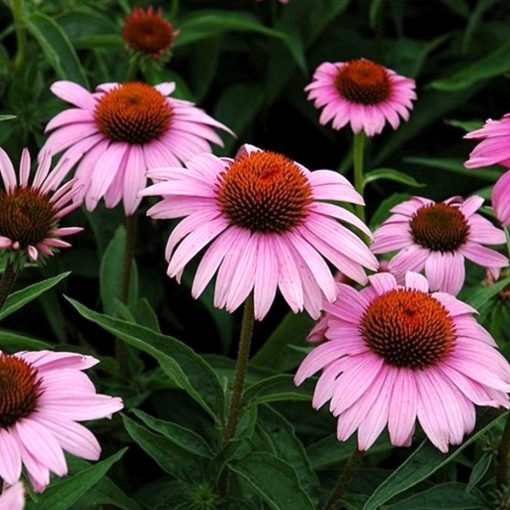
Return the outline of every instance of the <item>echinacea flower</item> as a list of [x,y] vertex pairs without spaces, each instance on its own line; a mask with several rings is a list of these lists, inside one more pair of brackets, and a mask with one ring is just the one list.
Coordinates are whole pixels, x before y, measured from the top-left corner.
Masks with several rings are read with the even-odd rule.
[[64,450],[78,457],[90,460],[97,460],[102,449],[93,434],[77,422],[107,417],[123,408],[122,399],[96,393],[93,383],[82,371],[95,365],[99,361],[92,357],[68,352],[54,352],[46,351],[32,352],[24,351],[11,355],[0,353],[0,383],[2,390],[0,394],[0,477],[9,484],[14,484],[20,479],[23,464],[35,490],[40,492],[49,484],[51,471],[61,477],[67,473],[67,465],[64,455]]
[[364,59],[359,59],[346,62],[326,62],[319,65],[313,76],[313,80],[305,89],[308,93],[308,99],[313,100],[316,108],[323,108],[319,122],[324,125],[331,121],[334,129],[339,130],[349,122],[354,133],[364,131],[367,136],[371,137],[381,133],[387,121],[395,130],[399,126],[401,118],[407,121],[413,106],[412,101],[416,99],[415,86],[414,80],[399,75],[394,71],[374,62]]
[[314,318],[319,316],[323,298],[333,302],[336,296],[334,279],[324,257],[350,278],[361,283],[367,281],[363,268],[376,269],[377,261],[360,239],[336,220],[345,221],[370,236],[370,231],[356,216],[339,206],[323,201],[330,200],[363,204],[363,199],[343,176],[328,170],[310,171],[282,155],[245,144],[234,160],[205,154],[188,161],[187,168],[156,169],[148,173],[150,177],[160,181],[143,191],[143,195],[161,195],[164,199],[147,212],[155,219],[186,217],[172,232],[167,244],[168,276],[180,279],[185,267],[192,258],[206,247],[193,282],[192,293],[195,298],[201,294],[217,271],[214,305],[232,312],[254,291],[255,317],[260,320],[268,313],[278,287],[294,313],[306,309]]
[[510,114],[505,114],[502,119],[496,120],[489,119],[482,128],[473,131],[466,134],[463,138],[470,139],[483,139],[471,152],[469,158],[463,165],[467,168],[476,168],[499,164],[509,168],[510,166]]
[[19,481],[4,489],[0,496],[0,510],[23,510],[25,503],[25,491],[22,482]]
[[38,260],[40,256],[52,256],[55,249],[69,247],[70,244],[60,238],[82,231],[80,227],[59,227],[59,221],[81,204],[74,199],[80,191],[74,179],[62,185],[61,184],[67,173],[64,159],[51,171],[51,156],[49,152],[41,152],[40,163],[33,178],[29,179],[31,163],[30,155],[27,149],[23,149],[18,178],[7,152],[0,148],[0,173],[4,188],[0,192],[0,253],[7,254],[11,259],[21,255],[22,263],[27,258],[32,261]]
[[491,200],[494,213],[496,217],[504,228],[510,225],[510,171],[506,171],[496,182],[492,190]]
[[150,5],[146,12],[140,6],[135,6],[130,14],[125,18],[122,33],[123,38],[129,48],[151,59],[158,59],[169,53],[178,32],[176,31],[171,23],[163,18],[163,12],[161,8],[156,11]]
[[439,290],[455,295],[461,290],[465,279],[465,258],[483,267],[491,269],[496,277],[500,268],[508,266],[508,259],[501,254],[482,245],[485,244],[494,245],[505,243],[505,233],[476,212],[483,203],[483,198],[475,195],[463,201],[457,196],[438,203],[424,197],[414,197],[397,205],[390,210],[392,214],[374,233],[372,252],[379,254],[400,250],[389,262],[388,269],[401,281],[406,271],[424,271],[432,290]]
[[109,208],[116,206],[122,198],[126,215],[133,215],[141,200],[138,196],[139,191],[146,186],[146,169],[167,166],[181,166],[184,161],[197,154],[211,151],[211,143],[224,145],[214,129],[230,130],[187,101],[167,97],[175,88],[174,83],[164,83],[154,86],[139,82],[131,82],[122,84],[110,83],[99,85],[94,95],[78,84],[68,81],[58,81],[51,86],[52,93],[75,106],[56,115],[46,126],[46,131],[53,131],[43,148],[54,154],[64,151],[62,158],[67,158],[69,167],[80,161],[76,173],[76,178],[83,187],[81,194],[88,210],[93,210],[102,197]]
[[387,425],[391,443],[397,446],[410,446],[417,420],[432,443],[444,453],[450,445],[460,444],[464,436],[472,431],[475,425],[475,405],[509,408],[510,365],[498,351],[492,336],[472,318],[476,310],[448,294],[439,292],[430,294],[427,279],[418,273],[407,272],[404,286],[399,286],[394,276],[386,272],[368,277],[371,285],[359,291],[344,284],[336,303],[327,305],[326,310],[330,317],[326,334],[328,340],[309,353],[297,371],[295,381],[298,385],[317,372],[322,370],[314,392],[313,405],[317,409],[330,400],[330,411],[338,418],[337,435],[339,440],[346,441],[357,429],[359,450],[368,450]]

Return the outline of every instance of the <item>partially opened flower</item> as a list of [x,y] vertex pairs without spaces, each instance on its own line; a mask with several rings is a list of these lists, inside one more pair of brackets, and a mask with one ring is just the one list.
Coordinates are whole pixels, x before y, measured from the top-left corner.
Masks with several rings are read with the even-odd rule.
[[400,250],[389,262],[388,269],[401,281],[406,271],[424,271],[432,290],[440,290],[455,295],[461,290],[465,279],[465,258],[485,268],[490,268],[496,277],[499,268],[508,266],[508,259],[501,254],[482,245],[485,244],[493,245],[505,243],[505,233],[476,212],[482,205],[483,199],[478,196],[473,196],[463,201],[456,197],[438,203],[422,197],[414,197],[397,205],[391,209],[392,214],[374,233],[372,248],[373,253],[385,253]]
[[54,154],[64,151],[63,156],[71,166],[80,161],[76,173],[76,178],[83,188],[81,194],[88,210],[93,210],[103,196],[107,207],[115,207],[122,198],[126,215],[133,215],[140,202],[138,192],[146,186],[146,169],[164,166],[180,166],[184,161],[197,154],[211,151],[211,142],[222,146],[222,141],[214,129],[230,130],[187,101],[167,97],[175,88],[174,83],[164,83],[154,86],[138,82],[120,84],[110,83],[99,85],[94,95],[75,83],[67,81],[53,83],[51,89],[55,95],[75,106],[56,115],[47,125],[46,131],[53,131],[43,148]]
[[25,491],[22,482],[16,482],[16,483],[4,489],[0,497],[0,510],[23,510],[25,503]]
[[326,62],[318,66],[313,76],[313,80],[305,89],[308,93],[308,99],[313,100],[316,108],[322,108],[320,123],[324,125],[331,121],[334,129],[340,129],[349,123],[354,133],[364,131],[366,135],[370,137],[381,133],[387,121],[395,130],[399,126],[401,118],[407,121],[413,106],[412,101],[416,99],[415,86],[414,80],[399,75],[394,71],[364,58],[347,62]]
[[476,168],[499,164],[510,168],[510,114],[506,114],[502,119],[496,121],[489,119],[482,128],[473,131],[465,135],[464,138],[471,139],[483,139],[471,152],[468,160],[463,164],[467,168]]
[[507,171],[500,177],[493,187],[491,199],[494,213],[504,228],[510,225],[510,171]]
[[74,353],[45,351],[33,352],[24,351],[13,355],[0,353],[0,456],[0,477],[9,484],[14,484],[20,479],[23,464],[35,491],[42,491],[49,484],[51,471],[61,477],[67,473],[67,465],[64,455],[64,450],[81,458],[94,461],[99,458],[101,449],[94,435],[77,422],[107,417],[123,408],[122,399],[97,393],[90,379],[82,371],[91,367],[98,362],[95,358]]
[[318,371],[322,371],[313,395],[313,407],[319,408],[330,400],[330,410],[338,419],[337,435],[339,440],[347,440],[357,429],[359,449],[367,451],[387,425],[392,445],[410,446],[417,420],[433,444],[445,453],[450,444],[460,444],[464,436],[472,431],[475,425],[475,405],[508,408],[510,404],[507,394],[510,390],[510,365],[497,350],[493,337],[472,318],[476,310],[452,296],[441,292],[430,294],[427,280],[420,274],[409,272],[405,278],[405,286],[398,286],[394,275],[382,273],[369,277],[371,285],[360,291],[344,284],[336,302],[327,306],[326,311],[330,316],[326,336],[328,340],[309,353],[297,371],[295,381],[298,385]]
[[122,33],[123,38],[129,48],[151,59],[157,59],[168,55],[178,32],[176,31],[171,23],[163,18],[163,13],[161,8],[156,11],[150,5],[145,12],[140,6],[135,6],[130,14],[125,18]]
[[0,191],[0,253],[7,255],[11,260],[19,256],[21,264],[28,259],[34,262],[42,256],[52,256],[55,249],[70,247],[70,244],[60,238],[82,231],[80,227],[59,227],[59,221],[81,204],[74,199],[80,191],[74,179],[62,185],[61,184],[67,173],[65,160],[62,161],[51,171],[51,156],[47,151],[41,153],[40,162],[33,179],[29,179],[31,166],[30,155],[27,149],[23,149],[20,165],[19,176],[17,176],[11,161],[6,152],[0,148],[0,171],[3,187]]
[[370,236],[370,231],[356,216],[339,206],[324,201],[331,200],[363,204],[363,199],[343,176],[328,170],[309,171],[283,155],[244,145],[235,160],[207,155],[198,156],[188,162],[186,169],[170,168],[151,171],[148,175],[160,181],[144,191],[142,195],[162,195],[164,200],[150,209],[148,214],[156,219],[186,217],[171,233],[167,246],[168,276],[180,278],[185,267],[193,257],[206,248],[198,267],[192,289],[193,296],[198,298],[217,271],[214,305],[233,311],[254,291],[255,317],[262,320],[270,308],[278,287],[294,313],[304,308],[314,317],[318,317],[324,297],[329,301],[335,300],[335,281],[325,258],[351,279],[361,283],[367,281],[363,267],[375,270],[377,262],[364,243],[337,220],[345,221]]

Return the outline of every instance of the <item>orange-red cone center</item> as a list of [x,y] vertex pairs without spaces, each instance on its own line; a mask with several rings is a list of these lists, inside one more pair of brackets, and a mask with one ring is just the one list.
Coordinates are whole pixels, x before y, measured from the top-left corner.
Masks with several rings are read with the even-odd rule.
[[382,294],[373,301],[363,315],[360,332],[368,347],[375,353],[381,356],[390,365],[415,369],[419,369],[436,364],[447,356],[454,346],[455,340],[455,334],[452,319],[444,306],[436,299],[422,291],[406,289],[395,289]]

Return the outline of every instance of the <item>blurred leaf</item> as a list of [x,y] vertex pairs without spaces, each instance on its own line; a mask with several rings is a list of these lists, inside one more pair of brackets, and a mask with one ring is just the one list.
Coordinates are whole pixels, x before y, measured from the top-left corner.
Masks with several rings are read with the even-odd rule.
[[299,38],[293,37],[287,33],[270,28],[261,23],[257,18],[247,13],[231,11],[205,10],[194,12],[179,22],[179,28],[181,32],[174,45],[175,49],[189,44],[198,41],[230,32],[256,33],[281,40],[285,45],[295,61],[302,69],[306,69],[304,53]]
[[54,69],[57,75],[60,79],[73,81],[81,84],[88,88],[89,84],[83,69],[72,45],[65,33],[53,19],[39,12],[36,12],[25,18],[25,23],[27,28],[40,45],[49,63]]
[[70,272],[66,272],[56,276],[31,285],[21,290],[16,291],[9,295],[6,300],[4,305],[0,310],[0,320],[4,319],[38,297],[45,292],[55,286],[70,274]]
[[299,482],[295,469],[287,463],[266,453],[257,452],[245,456],[239,463],[229,463],[230,469],[247,482],[268,505],[270,509],[277,510],[314,510],[314,506],[310,498]]
[[440,0],[443,4],[447,6],[450,10],[456,14],[465,18],[469,16],[470,9],[469,5],[466,0]]
[[243,399],[244,405],[253,405],[270,402],[285,400],[301,400],[310,401],[313,390],[314,381],[309,380],[297,387],[294,383],[292,374],[278,374],[253,384],[246,389]]
[[462,49],[463,53],[467,53],[471,44],[472,39],[474,34],[479,27],[483,17],[484,13],[488,10],[495,4],[497,0],[478,0],[477,4],[471,13],[469,17],[467,25],[463,36],[462,43]]
[[161,434],[153,432],[124,415],[123,416],[124,426],[131,437],[165,472],[179,479],[189,480],[199,477],[203,470],[201,466],[201,457],[194,455],[181,447]]
[[474,432],[465,438],[463,443],[458,446],[451,446],[449,452],[445,454],[441,452],[427,440],[423,441],[417,449],[408,457],[406,461],[393,471],[390,475],[376,490],[371,496],[362,510],[377,510],[385,503],[397,495],[407,490],[426,479],[438,470],[450,462],[466,447],[490,429],[507,414],[503,410],[485,409],[481,414]]
[[418,182],[412,177],[405,173],[389,168],[381,168],[379,169],[373,170],[365,174],[364,181],[364,186],[369,183],[382,179],[385,180],[389,180],[401,183],[409,186],[416,187],[423,187],[427,185]]
[[492,459],[493,457],[491,453],[487,452],[482,455],[482,456],[478,461],[473,468],[466,488],[464,489],[469,492],[478,485],[478,484],[483,478],[492,464]]
[[487,503],[480,491],[466,492],[466,485],[459,483],[450,482],[437,485],[424,491],[416,493],[409,497],[394,504],[382,506],[382,510],[475,510],[487,508]]
[[191,430],[174,423],[155,418],[147,414],[140,410],[133,410],[133,413],[148,427],[154,431],[164,436],[180,448],[200,457],[209,458],[213,455],[210,446],[206,443],[204,439],[195,432]]
[[452,119],[450,120],[445,120],[446,124],[459,128],[466,132],[473,131],[479,129],[483,126],[483,121],[479,120],[458,120]]
[[31,350],[52,349],[53,346],[50,343],[9,330],[4,329],[0,329],[0,351],[6,350],[9,352],[14,352],[24,350]]
[[435,81],[430,84],[432,88],[443,91],[461,91],[482,80],[496,77],[502,75],[510,70],[510,41],[507,41],[494,51],[477,60],[466,67],[453,73],[447,78]]
[[100,481],[114,464],[123,456],[127,449],[123,449],[108,458],[93,465],[67,478],[58,480],[52,483],[42,494],[37,496],[37,502],[29,501],[27,503],[26,510],[67,510],[92,487]]
[[12,120],[17,118],[17,116],[15,115],[3,114],[1,115],[0,116],[0,122]]
[[474,177],[478,179],[491,182],[495,182],[501,175],[501,171],[495,170],[496,167],[486,168],[480,170],[472,169],[468,169],[463,166],[463,161],[461,160],[449,158],[435,158],[415,157],[404,157],[405,162],[432,168],[439,171],[442,170],[467,176],[468,177]]
[[[115,315],[115,300],[120,298],[122,285],[123,271],[126,241],[126,231],[124,226],[119,226],[107,247],[102,258],[100,268],[100,291],[103,310],[110,315]],[[137,300],[138,288],[138,281],[135,263],[133,262],[130,281],[129,306],[134,306]]]
[[476,289],[465,298],[465,301],[469,304],[474,308],[479,311],[494,297],[501,291],[510,284],[510,276],[498,281],[492,285]]
[[197,102],[200,102],[208,92],[216,76],[221,48],[221,41],[220,37],[213,37],[204,41],[200,41],[194,44],[192,49],[192,53],[189,59],[192,79],[191,80],[195,98]]
[[386,0],[371,0],[369,11],[369,24],[372,29],[375,29],[377,22],[378,19],[385,1]]
[[251,360],[252,364],[259,367],[282,372],[293,368],[298,365],[302,359],[302,355],[289,349],[289,345],[306,346],[305,339],[313,324],[313,321],[308,314],[304,313],[298,314],[288,313],[259,350]]
[[67,297],[68,300],[82,316],[103,328],[132,346],[145,352],[155,358],[169,378],[193,398],[214,418],[221,421],[224,413],[224,393],[219,381],[213,370],[204,359],[183,343],[174,338],[160,334],[144,327],[114,318],[92,311],[81,304]]

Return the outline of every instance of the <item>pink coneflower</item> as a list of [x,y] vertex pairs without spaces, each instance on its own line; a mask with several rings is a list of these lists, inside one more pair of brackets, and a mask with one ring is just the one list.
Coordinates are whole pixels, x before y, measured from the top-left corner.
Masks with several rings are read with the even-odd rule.
[[22,482],[16,482],[16,483],[4,489],[4,490],[0,496],[0,510],[23,510],[25,503],[25,493],[24,488]]
[[169,52],[177,34],[177,32],[171,23],[163,18],[163,12],[161,8],[156,11],[150,5],[146,12],[140,6],[135,6],[130,14],[125,18],[122,33],[123,38],[129,48],[152,59],[156,59],[160,58]]
[[0,394],[0,477],[11,485],[20,479],[23,463],[34,489],[41,492],[49,483],[50,471],[61,477],[68,472],[63,450],[86,460],[98,460],[101,449],[93,434],[76,422],[107,417],[123,408],[122,399],[96,393],[94,386],[88,377],[82,371],[93,366],[98,362],[95,358],[74,353],[45,351],[33,352],[25,351],[12,355],[0,353],[0,383],[2,390]]
[[399,126],[401,118],[407,121],[412,107],[412,101],[416,99],[415,86],[414,80],[399,75],[392,70],[366,59],[360,59],[347,62],[340,62],[334,63],[326,62],[320,65],[314,73],[313,80],[305,89],[308,93],[308,99],[314,101],[316,108],[323,108],[320,118],[320,123],[324,125],[331,121],[334,129],[340,129],[350,122],[353,133],[364,131],[368,137],[381,133],[387,121],[395,130]]
[[463,201],[457,196],[438,203],[423,197],[415,197],[398,205],[391,209],[392,215],[375,231],[372,249],[373,253],[384,253],[400,250],[389,262],[389,270],[401,281],[406,271],[420,271],[424,269],[432,290],[440,290],[455,295],[461,290],[465,279],[465,257],[483,267],[490,268],[496,277],[499,268],[508,266],[508,258],[481,244],[501,244],[505,242],[505,234],[476,212],[482,206],[483,200],[480,196],[473,196]]
[[322,369],[313,397],[313,406],[318,409],[329,400],[332,413],[338,417],[337,435],[339,440],[345,441],[358,429],[358,448],[367,451],[387,425],[392,445],[410,446],[417,418],[425,433],[436,447],[446,453],[449,444],[461,444],[464,435],[472,431],[475,424],[475,405],[509,408],[510,367],[504,357],[495,349],[496,344],[488,332],[476,323],[472,315],[477,311],[447,293],[429,293],[428,281],[421,274],[408,272],[405,278],[405,286],[398,286],[394,275],[383,273],[369,277],[371,285],[360,291],[344,284],[336,303],[328,305],[326,310],[330,317],[326,335],[329,340],[309,353],[297,371],[294,381],[298,384]]
[[492,194],[491,198],[493,210],[495,215],[503,227],[510,225],[510,171],[507,171],[501,176],[495,184],[492,190]]
[[306,309],[314,318],[319,316],[323,297],[330,301],[335,299],[335,282],[325,258],[356,282],[366,282],[366,276],[362,266],[372,269],[377,268],[377,261],[358,237],[336,220],[346,221],[370,236],[369,230],[357,217],[339,206],[322,201],[331,200],[363,204],[363,199],[343,176],[328,170],[310,171],[285,156],[246,145],[240,150],[235,160],[207,155],[201,155],[189,161],[186,169],[172,168],[151,171],[148,176],[162,181],[148,188],[142,195],[162,195],[164,200],[151,208],[147,214],[158,219],[187,216],[174,230],[167,244],[166,257],[169,262],[168,275],[179,279],[187,263],[204,248],[208,246],[199,264],[192,288],[193,297],[198,297],[217,271],[214,306],[233,311],[254,291],[255,317],[260,320],[266,315],[274,299],[278,287],[294,312]]
[[39,165],[31,184],[29,177],[31,164],[29,150],[23,149],[18,179],[10,158],[0,147],[0,172],[4,187],[0,192],[0,252],[8,253],[10,259],[21,255],[23,260],[37,261],[41,255],[52,256],[55,249],[69,247],[70,244],[60,238],[82,231],[80,227],[59,227],[58,222],[81,204],[74,200],[79,191],[74,180],[59,186],[66,175],[65,160],[61,161],[54,170],[50,171],[51,159],[49,152],[42,152]]
[[120,84],[112,83],[99,85],[94,95],[75,83],[67,81],[53,83],[51,89],[58,97],[76,106],[57,114],[47,125],[46,131],[54,130],[42,148],[54,154],[65,151],[62,157],[68,158],[70,166],[81,160],[76,172],[76,178],[83,187],[82,193],[88,210],[93,210],[103,196],[107,207],[113,207],[123,200],[126,215],[133,215],[140,202],[138,192],[146,186],[146,169],[167,166],[180,166],[184,161],[197,154],[211,151],[211,143],[223,145],[214,128],[231,131],[189,102],[165,97],[175,89],[174,83],[164,83],[154,86],[138,82]]
[[463,164],[467,168],[473,168],[482,167],[499,164],[510,168],[510,114],[506,114],[502,119],[496,121],[489,119],[482,128],[473,131],[465,135],[464,138],[469,139],[483,139],[472,151],[468,160]]

